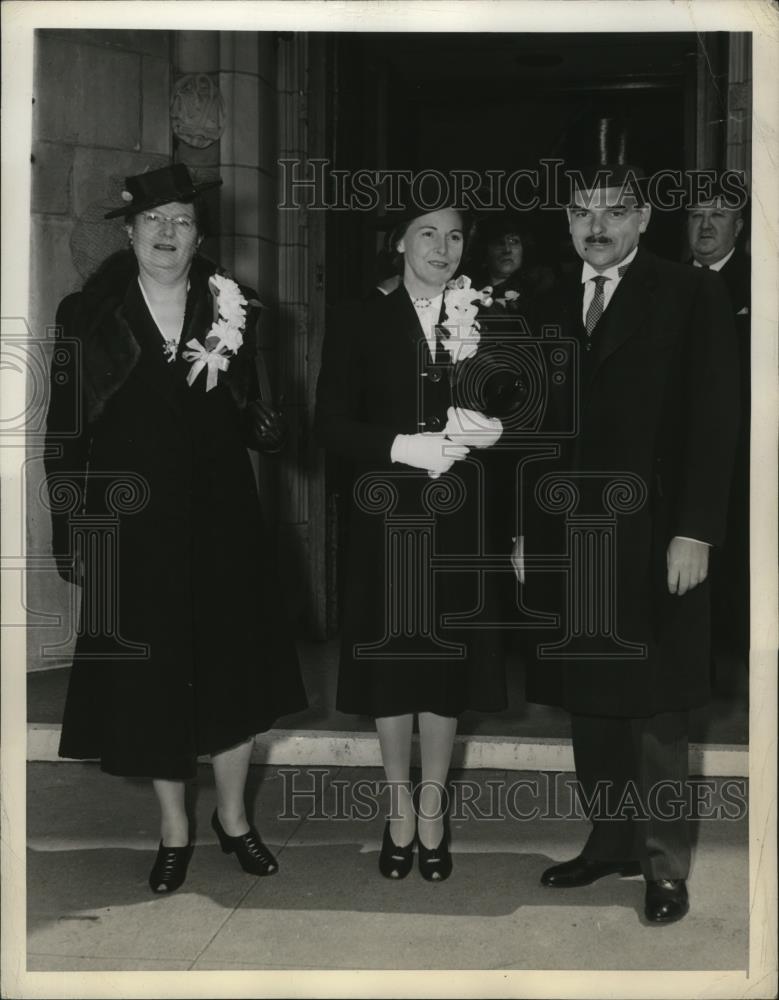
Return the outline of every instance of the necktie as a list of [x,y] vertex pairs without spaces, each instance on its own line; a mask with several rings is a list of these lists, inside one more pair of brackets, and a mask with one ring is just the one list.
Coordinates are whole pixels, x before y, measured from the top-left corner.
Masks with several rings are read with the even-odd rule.
[[595,292],[587,312],[585,320],[585,326],[588,337],[591,335],[604,310],[604,286],[608,278],[600,275],[590,279],[594,282],[595,288]]
[[[588,309],[585,319],[585,324],[587,336],[590,337],[604,310],[605,298],[604,290],[606,281],[611,279],[601,275],[591,278],[595,285],[595,293]],[[626,264],[617,268],[619,280],[623,277],[629,268],[630,264]]]
[[431,299],[424,297],[418,297],[413,299],[413,304],[416,308],[421,309],[425,309],[429,308],[432,304]]

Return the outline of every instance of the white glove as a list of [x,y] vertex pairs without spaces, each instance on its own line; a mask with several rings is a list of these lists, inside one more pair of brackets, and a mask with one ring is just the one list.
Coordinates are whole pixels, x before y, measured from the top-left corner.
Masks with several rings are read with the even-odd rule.
[[444,431],[454,442],[471,447],[480,448],[490,447],[496,443],[502,435],[503,426],[499,418],[490,418],[477,411],[458,407],[449,407],[447,411],[448,420]]
[[449,470],[455,461],[466,458],[469,450],[465,445],[452,443],[443,432],[426,432],[409,435],[399,434],[395,437],[391,451],[391,459],[393,463],[400,463],[424,470],[436,477]]

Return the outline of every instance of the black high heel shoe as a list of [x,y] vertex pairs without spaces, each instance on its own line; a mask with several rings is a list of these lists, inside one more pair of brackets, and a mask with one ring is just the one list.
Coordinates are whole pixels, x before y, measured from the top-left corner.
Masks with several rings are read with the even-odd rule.
[[443,881],[448,878],[452,871],[453,865],[448,843],[449,839],[448,825],[445,818],[443,836],[437,848],[426,848],[417,835],[419,850],[419,870],[424,879],[428,881]]
[[184,847],[165,847],[161,840],[155,862],[149,876],[149,884],[152,891],[157,894],[170,893],[179,888],[185,881],[189,862],[193,852],[193,845],[188,845]]
[[398,880],[406,877],[413,866],[414,837],[408,846],[399,847],[392,841],[390,830],[390,823],[388,819],[385,826],[379,861],[379,870],[384,877]]
[[223,854],[235,853],[241,868],[248,873],[258,876],[266,876],[278,872],[278,863],[272,853],[262,841],[256,829],[251,824],[247,833],[236,837],[232,837],[226,834],[219,820],[216,809],[212,817],[211,824],[218,838]]

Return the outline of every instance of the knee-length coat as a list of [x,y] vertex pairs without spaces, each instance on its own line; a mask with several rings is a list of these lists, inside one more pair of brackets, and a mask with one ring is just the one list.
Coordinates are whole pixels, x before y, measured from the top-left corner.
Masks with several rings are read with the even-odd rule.
[[[578,362],[558,388],[550,384],[549,426],[567,430],[557,438],[558,458],[525,465],[522,517],[526,562],[523,619],[543,612],[557,619],[557,627],[539,627],[529,630],[529,700],[561,705],[580,714],[639,717],[701,705],[710,697],[709,580],[680,597],[668,592],[666,553],[675,535],[717,545],[723,542],[739,408],[738,365],[735,332],[724,286],[714,273],[666,261],[640,248],[588,342],[582,323],[582,285],[577,275],[539,310],[539,317],[579,343]],[[590,546],[589,570],[579,578],[570,567],[576,546]]]
[[122,253],[80,291],[62,301],[57,318],[59,337],[53,358],[46,465],[53,524],[53,550],[63,575],[72,580],[71,559],[75,545],[84,564],[81,617],[63,722],[60,756],[98,759],[109,773],[176,779],[194,776],[197,755],[223,750],[271,726],[277,717],[306,707],[295,649],[278,597],[276,561],[265,532],[247,447],[250,443],[245,408],[254,393],[255,310],[249,310],[243,344],[214,388],[205,392],[205,370],[189,387],[183,351],[193,337],[202,344],[214,318],[208,279],[216,267],[200,257],[193,260],[183,329],[176,359],[170,364],[164,355],[162,338],[142,297],[134,257]]
[[495,580],[479,572],[476,562],[484,553],[485,471],[477,450],[434,481],[424,471],[390,461],[395,435],[444,430],[448,408],[456,399],[453,365],[441,354],[433,360],[408,293],[402,284],[392,293],[347,306],[328,331],[318,385],[316,421],[318,437],[332,455],[348,463],[348,536],[337,706],[343,712],[377,716],[426,711],[453,717],[468,709],[491,711],[505,708],[506,699],[501,646],[496,630],[489,626]]

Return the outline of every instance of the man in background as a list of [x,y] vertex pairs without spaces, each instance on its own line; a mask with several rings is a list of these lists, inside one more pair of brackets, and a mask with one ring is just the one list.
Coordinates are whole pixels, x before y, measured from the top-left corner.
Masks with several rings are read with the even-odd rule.
[[718,183],[705,199],[695,200],[688,206],[687,231],[692,266],[716,271],[727,287],[736,324],[740,372],[741,418],[730,493],[726,537],[722,549],[714,554],[712,569],[713,639],[716,658],[715,682],[721,694],[730,694],[746,685],[749,645],[749,507],[751,259],[744,247],[745,235],[746,191],[739,197],[727,191]]

